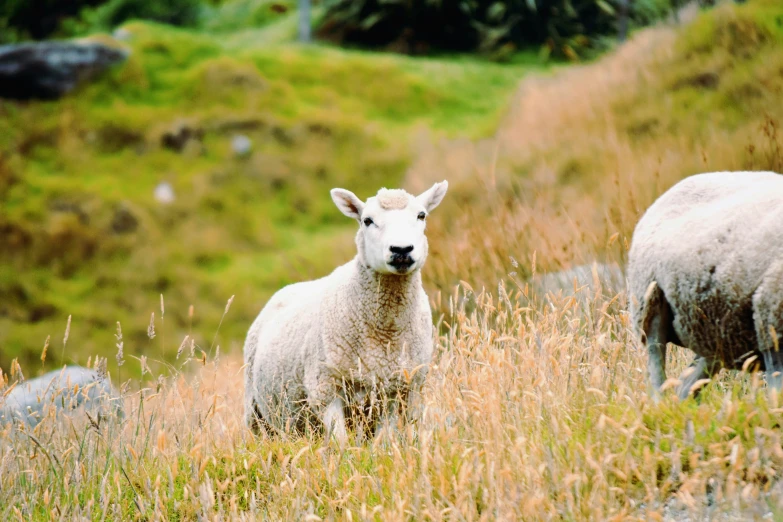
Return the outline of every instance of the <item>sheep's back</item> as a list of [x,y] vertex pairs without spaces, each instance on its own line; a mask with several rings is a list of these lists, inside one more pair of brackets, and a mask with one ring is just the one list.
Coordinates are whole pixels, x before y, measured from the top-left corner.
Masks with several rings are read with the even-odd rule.
[[649,208],[636,227],[630,252],[628,272],[632,307],[637,324],[645,292],[653,280],[662,290],[674,313],[674,329],[684,344],[701,355],[717,355],[731,366],[733,360],[756,347],[752,305],[752,296],[765,272],[773,261],[783,255],[783,247],[778,239],[783,228],[783,176],[767,172],[734,172],[703,174],[687,178],[670,189]]

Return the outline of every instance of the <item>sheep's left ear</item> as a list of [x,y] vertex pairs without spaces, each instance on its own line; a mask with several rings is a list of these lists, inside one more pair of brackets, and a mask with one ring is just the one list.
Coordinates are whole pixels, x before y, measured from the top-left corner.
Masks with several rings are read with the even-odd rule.
[[419,203],[423,205],[427,213],[429,213],[439,205],[447,192],[448,186],[448,182],[445,180],[435,184],[429,189],[415,198]]
[[341,188],[335,188],[330,191],[333,201],[343,214],[354,219],[359,220],[361,216],[364,207],[364,203],[352,192]]

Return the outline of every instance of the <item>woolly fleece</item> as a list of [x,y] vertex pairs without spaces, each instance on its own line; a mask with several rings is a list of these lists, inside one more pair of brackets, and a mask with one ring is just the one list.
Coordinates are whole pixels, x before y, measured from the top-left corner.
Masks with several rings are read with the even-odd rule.
[[[420,269],[404,275],[376,273],[365,261],[363,229],[359,215],[360,228],[356,238],[358,255],[325,278],[286,286],[272,297],[250,328],[245,345],[245,420],[256,432],[262,428],[275,432],[305,429],[308,424],[332,429],[328,410],[343,406],[348,422],[354,405],[365,411],[368,404],[384,398],[401,399],[387,407],[388,418],[395,418],[394,410],[407,399],[414,402],[423,383],[432,354],[434,330],[429,302],[421,283]],[[375,202],[397,208],[402,200],[418,205],[416,198],[402,191],[387,191],[383,188]],[[446,183],[433,187],[439,190],[432,208],[440,202],[446,187]],[[338,421],[335,426],[338,438],[345,434]],[[422,254],[426,257],[426,237]]]
[[721,368],[741,369],[749,357],[756,356],[761,370],[772,364],[778,367],[777,356],[771,352],[783,331],[783,176],[770,172],[719,172],[692,176],[678,183],[659,198],[644,214],[634,231],[627,269],[632,319],[642,338],[646,338],[650,352],[650,374],[655,390],[665,381],[665,343],[670,342],[689,348],[697,354],[697,359],[682,380],[681,397],[687,396],[689,387],[699,380],[708,378]]

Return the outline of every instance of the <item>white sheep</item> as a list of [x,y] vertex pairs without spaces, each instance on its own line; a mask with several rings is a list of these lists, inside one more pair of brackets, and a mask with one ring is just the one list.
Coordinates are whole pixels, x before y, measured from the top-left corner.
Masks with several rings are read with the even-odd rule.
[[268,302],[250,328],[245,343],[245,420],[255,432],[264,429],[279,432],[293,429],[300,431],[311,425],[325,427],[327,441],[333,435],[342,446],[347,440],[347,421],[372,429],[394,421],[403,410],[407,420],[412,416],[411,405],[416,403],[432,356],[434,327],[428,298],[422,287],[420,271],[429,252],[425,233],[426,217],[445,197],[448,185],[444,180],[415,198],[403,190],[382,189],[364,203],[350,191],[335,188],[331,192],[332,199],[343,214],[358,221],[359,229],[356,236],[357,256],[322,279],[290,285],[277,292]]
[[628,267],[631,312],[636,327],[647,346],[649,378],[655,397],[665,381],[666,344],[670,342],[691,349],[697,356],[680,378],[678,396],[685,398],[722,368],[765,370],[768,384],[780,389],[783,353],[777,350],[783,330],[783,176],[772,172],[719,172],[692,176],[678,183],[664,194],[647,210],[635,229],[629,254]]

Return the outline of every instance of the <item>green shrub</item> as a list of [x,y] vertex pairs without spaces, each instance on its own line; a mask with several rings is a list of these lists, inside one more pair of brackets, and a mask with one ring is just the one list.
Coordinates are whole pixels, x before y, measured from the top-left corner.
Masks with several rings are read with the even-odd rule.
[[[451,51],[475,51],[494,52],[510,47],[516,48],[533,45],[544,45],[547,52],[572,58],[593,46],[596,37],[617,32],[618,12],[617,0],[464,0],[448,2],[437,0],[327,0],[326,13],[319,31],[323,36],[354,44],[391,49],[411,53],[425,52],[431,49]],[[630,20],[648,23],[669,13],[675,0],[641,0],[629,3]]]
[[289,13],[297,6],[295,0],[276,1],[272,0],[227,0],[214,7],[210,7],[205,10],[202,23],[203,28],[209,31],[222,32],[246,28],[264,27]]
[[667,16],[672,13],[673,9],[677,9],[686,3],[686,0],[631,0],[632,8],[631,16],[633,22],[637,25],[648,25]]
[[111,29],[129,20],[149,20],[176,26],[194,26],[198,24],[202,10],[202,2],[198,0],[111,0],[94,9],[86,10],[83,14],[84,21],[93,28]]
[[104,0],[2,0],[0,4],[0,44],[14,42],[27,39],[40,39],[45,38],[57,32],[64,20],[78,15],[82,9],[100,4]]

